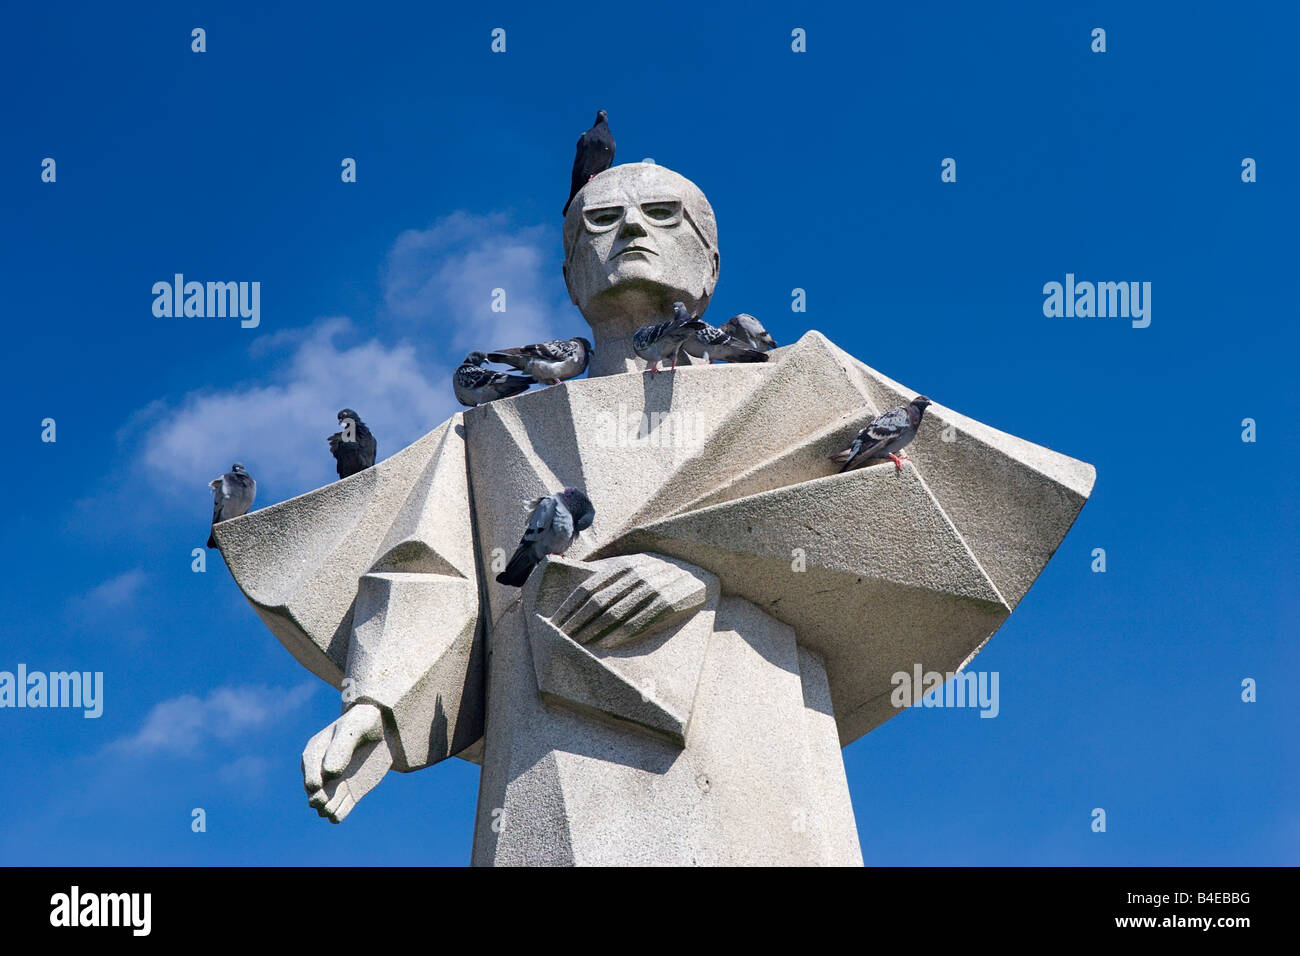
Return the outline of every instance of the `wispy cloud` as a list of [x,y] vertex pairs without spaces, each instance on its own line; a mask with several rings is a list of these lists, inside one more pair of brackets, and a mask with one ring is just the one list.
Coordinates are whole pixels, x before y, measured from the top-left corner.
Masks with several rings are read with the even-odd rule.
[[153,706],[138,731],[107,746],[110,751],[138,756],[157,755],[188,755],[196,753],[212,741],[228,743],[251,731],[260,729],[303,706],[316,690],[316,683],[306,682],[288,689],[255,685],[223,686],[213,690],[205,697],[187,694],[165,700]]
[[93,611],[110,611],[119,610],[133,603],[148,579],[143,569],[135,568],[104,581],[76,599],[77,605],[83,609]]
[[269,382],[223,390],[200,390],[186,395],[177,408],[161,414],[145,435],[143,460],[151,477],[173,493],[203,500],[208,481],[241,460],[258,481],[260,502],[281,500],[336,479],[325,437],[336,428],[335,413],[343,407],[355,407],[378,437],[380,458],[387,457],[441,423],[457,406],[445,384],[451,368],[422,364],[412,343],[386,346],[374,338],[362,338],[347,318],[324,319],[297,335],[280,338],[272,347],[287,351],[285,362]]
[[[431,326],[439,336],[438,344],[459,359],[472,348],[493,349],[578,334],[585,328],[582,317],[566,298],[561,271],[562,258],[557,231],[540,226],[512,227],[504,215],[475,216],[457,212],[438,221],[428,229],[403,231],[390,249],[384,271],[385,305],[393,316]],[[495,289],[504,290],[504,311],[493,311]]]
[[[259,483],[257,507],[311,490],[336,479],[325,441],[339,408],[355,407],[377,436],[381,460],[398,451],[458,411],[449,376],[468,350],[510,346],[581,332],[583,320],[564,295],[558,239],[552,230],[539,226],[513,226],[504,214],[478,216],[457,212],[424,229],[402,232],[389,250],[382,271],[386,320],[374,331],[361,329],[349,317],[324,318],[307,327],[258,337],[249,351],[255,357],[282,356],[278,369],[261,380],[225,388],[199,388],[174,401],[158,399],[138,411],[118,434],[125,445],[142,444],[138,457],[149,480],[172,501],[207,501],[207,482],[240,460]],[[492,311],[494,289],[505,290],[505,311]],[[397,323],[405,337],[392,344],[381,340]]]

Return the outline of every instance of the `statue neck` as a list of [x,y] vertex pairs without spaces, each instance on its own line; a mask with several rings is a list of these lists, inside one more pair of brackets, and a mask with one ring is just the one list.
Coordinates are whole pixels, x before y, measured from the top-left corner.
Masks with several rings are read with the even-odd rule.
[[616,298],[612,297],[587,303],[586,319],[591,327],[595,353],[589,366],[588,377],[644,371],[649,364],[635,355],[632,337],[639,328],[665,321],[672,317],[672,300],[681,294],[655,289],[646,291],[631,289]]

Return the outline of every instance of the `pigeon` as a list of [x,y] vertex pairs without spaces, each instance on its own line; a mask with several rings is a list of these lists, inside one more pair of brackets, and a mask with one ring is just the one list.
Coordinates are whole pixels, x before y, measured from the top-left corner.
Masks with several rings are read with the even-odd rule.
[[683,344],[693,331],[705,329],[706,324],[690,315],[682,302],[674,302],[674,318],[664,322],[639,328],[633,335],[633,347],[638,356],[651,363],[650,371],[653,376],[658,370],[658,363],[672,356],[674,369]]
[[[373,435],[354,410],[346,408],[338,412],[337,419],[344,427],[344,431],[335,433],[327,438],[332,453],[336,460],[336,470],[340,479],[346,478],[372,466],[376,461],[377,444]],[[350,422],[352,435],[345,438]]]
[[754,317],[746,313],[740,313],[730,319],[719,328],[728,333],[735,339],[751,348],[761,351],[767,351],[776,347],[776,342],[759,321]]
[[[243,464],[237,462],[232,465],[231,471],[211,481],[210,485],[214,495],[212,522],[213,524],[246,514],[252,506],[256,492],[256,482],[246,471]],[[210,532],[207,548],[217,548],[214,534]]]
[[509,397],[527,390],[534,383],[531,378],[480,368],[488,357],[481,351],[471,351],[452,376],[455,396],[462,405],[472,407],[502,398]]
[[583,186],[598,174],[610,168],[613,163],[615,151],[615,143],[608,125],[606,111],[599,109],[593,126],[578,138],[572,171],[570,195],[563,208],[562,215],[567,217],[567,212],[574,197]]
[[752,348],[722,329],[700,322],[704,326],[685,339],[682,347],[685,352],[694,357],[704,359],[707,364],[715,360],[734,362],[766,362],[769,358],[764,351]]
[[572,544],[580,532],[590,527],[595,517],[594,507],[586,495],[576,488],[567,487],[558,493],[529,501],[525,508],[532,511],[529,521],[518,547],[504,570],[495,577],[498,582],[507,586],[522,587],[534,567],[548,554],[563,554]]
[[902,470],[901,461],[912,459],[897,454],[913,440],[921,423],[925,408],[933,403],[926,396],[918,396],[908,405],[895,407],[875,419],[860,431],[849,448],[830,457],[831,461],[844,464],[839,473],[865,466],[871,459],[888,458],[893,461],[898,471]]
[[488,353],[487,360],[510,365],[524,372],[538,382],[556,384],[579,375],[586,370],[590,357],[594,350],[592,344],[585,338],[579,337],[565,340],[556,340]]

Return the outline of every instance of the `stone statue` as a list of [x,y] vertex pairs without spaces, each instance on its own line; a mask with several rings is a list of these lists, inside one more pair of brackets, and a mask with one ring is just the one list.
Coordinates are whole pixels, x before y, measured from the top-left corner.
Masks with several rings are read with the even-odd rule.
[[[308,742],[302,764],[311,804],[338,822],[389,770],[412,771],[455,755],[482,765],[472,860],[476,864],[860,864],[862,860],[840,749],[895,714],[892,675],[915,669],[954,672],[969,662],[1018,603],[1060,543],[1092,489],[1092,467],[933,405],[900,473],[888,462],[839,475],[827,456],[844,447],[867,418],[916,396],[813,333],[772,353],[769,363],[690,366],[651,378],[630,349],[634,329],[666,318],[675,299],[702,312],[716,287],[720,262],[714,213],[696,185],[661,166],[633,163],[597,174],[575,197],[564,223],[565,276],[570,295],[592,328],[595,353],[588,377],[470,408],[380,464],[314,492],[218,525],[215,533],[234,578],[272,632],[305,667],[342,690],[342,715]],[[542,562],[521,591],[493,581],[524,527],[523,502],[566,486],[582,487],[596,505],[596,520],[565,555]]]

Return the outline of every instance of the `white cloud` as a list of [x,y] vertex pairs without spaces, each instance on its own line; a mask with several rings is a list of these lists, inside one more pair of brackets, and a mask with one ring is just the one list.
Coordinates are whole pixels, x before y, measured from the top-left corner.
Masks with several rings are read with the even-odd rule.
[[[439,344],[458,360],[469,350],[502,348],[582,333],[587,328],[579,313],[567,300],[561,272],[562,257],[558,230],[539,226],[511,229],[504,215],[474,216],[458,212],[442,219],[426,230],[409,230],[399,235],[388,255],[384,273],[386,306],[394,317],[434,325],[440,334]],[[505,291],[505,311],[492,312],[494,289]]]
[[343,407],[354,407],[377,435],[380,459],[388,457],[444,421],[457,407],[449,385],[450,367],[423,364],[409,342],[387,347],[374,338],[361,340],[349,319],[324,319],[298,335],[280,338],[275,347],[293,347],[287,361],[268,383],[225,390],[201,390],[188,394],[174,411],[160,413],[145,437],[143,459],[150,477],[178,495],[207,500],[206,483],[240,460],[259,483],[259,506],[316,488],[337,478],[325,438],[337,428],[335,413]]
[[250,731],[257,730],[301,707],[315,691],[316,684],[307,682],[288,689],[253,685],[217,687],[205,697],[187,694],[161,701],[152,708],[138,732],[109,744],[109,750],[137,755],[167,754],[184,755],[195,753],[210,741],[231,742]]
[[[257,508],[311,490],[337,479],[325,439],[336,428],[335,413],[343,407],[355,408],[377,436],[380,460],[391,455],[434,428],[459,409],[449,378],[467,350],[504,347],[580,333],[587,327],[564,295],[557,231],[538,226],[513,228],[504,215],[475,216],[456,212],[425,230],[407,230],[396,239],[387,256],[383,279],[387,317],[398,322],[418,346],[408,339],[389,346],[343,317],[321,319],[309,327],[260,336],[250,350],[255,357],[284,353],[280,367],[264,381],[227,388],[200,388],[174,403],[157,400],[137,412],[118,434],[124,444],[144,443],[139,456],[150,480],[174,501],[207,502],[207,482],[240,460],[258,482]],[[493,289],[506,291],[506,312],[491,311]]]
[[101,583],[77,599],[77,603],[87,610],[95,611],[118,610],[132,603],[147,580],[147,576],[143,570],[136,568],[120,574]]

